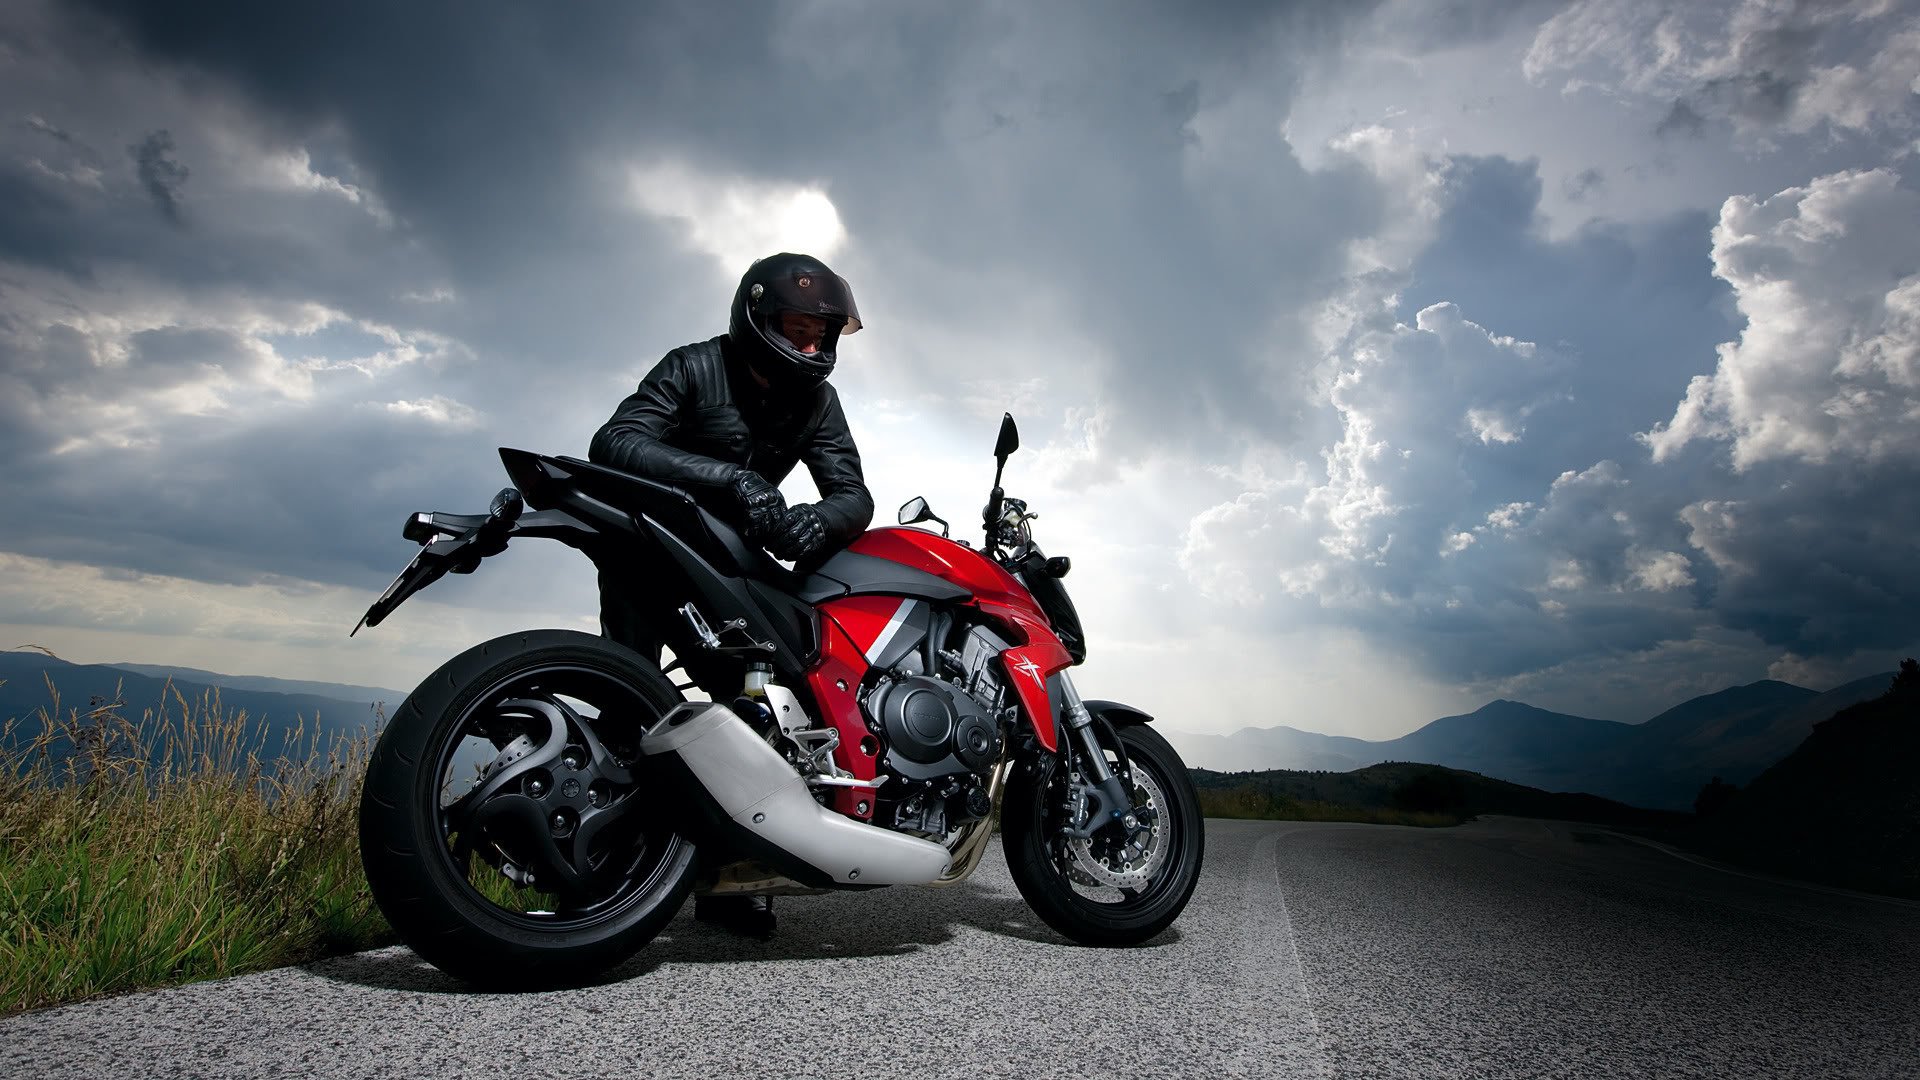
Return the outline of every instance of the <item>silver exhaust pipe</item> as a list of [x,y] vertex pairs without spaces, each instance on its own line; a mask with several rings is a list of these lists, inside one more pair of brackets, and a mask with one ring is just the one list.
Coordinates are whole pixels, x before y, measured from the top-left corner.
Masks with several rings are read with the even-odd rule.
[[689,774],[694,797],[709,801],[708,817],[749,850],[764,849],[793,876],[808,883],[863,886],[927,884],[944,875],[951,855],[942,845],[853,820],[819,805],[792,766],[744,721],[723,704],[708,702],[687,702],[675,707],[647,730],[639,745],[652,764]]

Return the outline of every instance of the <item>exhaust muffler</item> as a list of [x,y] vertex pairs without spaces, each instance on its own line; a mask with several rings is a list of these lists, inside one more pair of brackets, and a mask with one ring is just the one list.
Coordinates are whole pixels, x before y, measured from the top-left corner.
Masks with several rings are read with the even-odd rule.
[[678,781],[710,830],[751,857],[764,860],[801,883],[817,887],[927,884],[939,878],[948,869],[950,854],[942,845],[853,820],[819,805],[793,767],[740,717],[719,702],[687,702],[675,707],[648,729],[639,744],[649,766],[670,782]]

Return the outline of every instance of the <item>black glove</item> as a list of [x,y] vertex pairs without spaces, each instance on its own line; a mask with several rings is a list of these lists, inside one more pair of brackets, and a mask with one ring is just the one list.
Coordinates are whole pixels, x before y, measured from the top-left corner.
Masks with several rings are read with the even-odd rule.
[[801,504],[788,509],[780,527],[767,541],[767,548],[778,558],[791,561],[802,560],[814,554],[825,546],[827,539],[825,522],[817,508],[811,504]]
[[787,513],[785,500],[779,490],[756,472],[742,468],[735,475],[731,487],[745,517],[744,532],[749,538],[762,539],[770,536],[781,527]]

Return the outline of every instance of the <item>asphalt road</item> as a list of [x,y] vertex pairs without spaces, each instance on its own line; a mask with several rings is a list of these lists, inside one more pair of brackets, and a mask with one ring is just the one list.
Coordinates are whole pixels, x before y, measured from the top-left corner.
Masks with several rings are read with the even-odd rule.
[[1502,818],[1444,831],[1333,824],[1209,821],[1207,873],[1187,912],[1169,933],[1137,950],[1075,948],[1040,925],[1014,891],[996,847],[973,880],[958,888],[779,899],[780,936],[766,944],[734,938],[683,916],[604,986],[516,996],[471,994],[400,949],[0,1020],[0,1077],[703,1077],[799,1076],[1430,1077],[1920,1077],[1920,905],[1777,882],[1702,865],[1594,827]]

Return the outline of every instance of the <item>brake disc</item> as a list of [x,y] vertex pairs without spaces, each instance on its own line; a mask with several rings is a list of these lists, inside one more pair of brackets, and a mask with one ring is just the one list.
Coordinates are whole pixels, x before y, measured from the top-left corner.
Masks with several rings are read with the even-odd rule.
[[[1102,841],[1103,853],[1094,852],[1095,838],[1069,839],[1067,843],[1068,863],[1066,869],[1071,879],[1083,885],[1138,890],[1149,884],[1164,862],[1166,853],[1162,838],[1164,826],[1162,810],[1166,803],[1163,792],[1151,773],[1135,765],[1131,785],[1137,807],[1151,812],[1151,823],[1117,848],[1109,841]],[[1084,795],[1078,804],[1084,814]]]

